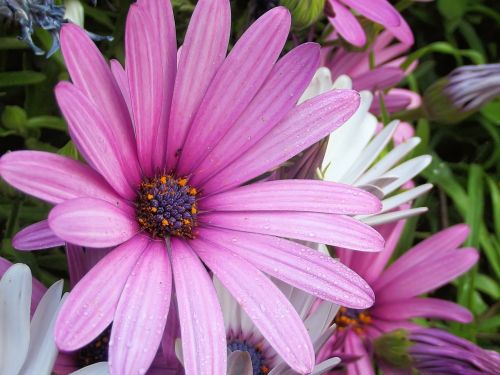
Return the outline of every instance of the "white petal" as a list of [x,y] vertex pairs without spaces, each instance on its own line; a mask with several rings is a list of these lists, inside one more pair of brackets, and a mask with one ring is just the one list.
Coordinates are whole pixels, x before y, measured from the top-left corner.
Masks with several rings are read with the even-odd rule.
[[71,375],[107,375],[109,374],[108,363],[106,362],[100,362],[83,368],[77,371],[70,374]]
[[343,177],[350,169],[375,133],[377,123],[377,119],[368,112],[374,95],[367,91],[360,92],[361,101],[360,106],[354,115],[342,126],[332,133],[329,137],[325,154],[321,169],[324,171],[325,181],[344,182]]
[[396,211],[373,216],[365,218],[361,220],[366,224],[373,226],[380,225],[420,215],[428,211],[427,207],[420,207],[418,208],[414,208],[406,210]]
[[18,374],[26,358],[28,352],[30,337],[30,311],[32,288],[32,280],[30,268],[24,264],[15,264],[8,269],[0,281],[0,374]]
[[352,89],[352,80],[349,76],[345,75],[340,75],[335,81],[333,84],[333,89]]
[[222,310],[226,333],[230,331],[237,332],[241,330],[240,313],[239,305],[226,288],[222,284],[218,278],[214,276],[213,278],[214,284],[219,301]]
[[297,102],[297,106],[298,105],[307,100],[317,96],[328,91],[332,89],[332,85],[331,74],[329,69],[324,67],[320,67],[316,72],[311,81],[311,82]]
[[428,183],[409,190],[403,192],[399,194],[393,196],[382,201],[382,205],[383,207],[379,214],[387,212],[405,203],[412,201],[422,195],[426,193],[432,189],[433,185]]
[[322,374],[338,365],[341,361],[339,357],[334,357],[322,362],[316,366],[315,367],[311,373],[311,375],[318,375]]
[[315,343],[331,325],[338,311],[340,306],[327,301],[323,301],[314,312],[313,314],[306,319],[304,323],[308,331],[314,346],[316,351],[317,349]]
[[228,364],[227,375],[252,375],[253,371],[251,359],[249,353],[240,351],[235,351],[228,355]]
[[379,177],[395,165],[414,149],[421,141],[421,139],[417,137],[413,137],[402,143],[397,146],[371,168],[362,176],[357,180],[357,184],[364,184]]
[[391,177],[397,177],[398,179],[392,183],[386,186],[382,189],[385,195],[387,195],[394,191],[417,175],[423,170],[431,163],[432,159],[431,155],[423,155],[416,158],[407,161],[394,168],[387,172],[384,176]]
[[29,350],[23,367],[20,374],[25,375],[36,375],[51,374],[52,369],[58,353],[54,339],[54,329],[57,313],[61,305],[61,296],[63,288],[63,281],[61,280],[52,285],[43,296],[35,312],[32,320],[30,333],[31,337],[30,341]]
[[376,159],[391,139],[394,132],[399,122],[396,120],[390,123],[378,134],[372,140],[359,156],[346,175],[343,177],[341,182],[349,184],[354,184],[359,177],[367,170]]

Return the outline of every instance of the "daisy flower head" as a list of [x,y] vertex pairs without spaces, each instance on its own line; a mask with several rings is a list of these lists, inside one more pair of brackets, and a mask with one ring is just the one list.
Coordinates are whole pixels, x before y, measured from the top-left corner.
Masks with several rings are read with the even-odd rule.
[[416,245],[390,265],[386,266],[395,249],[403,229],[404,220],[377,227],[386,240],[386,249],[375,255],[350,254],[347,250],[337,249],[340,260],[363,276],[373,288],[376,298],[375,304],[367,309],[353,309],[346,307],[341,308],[335,320],[338,327],[335,337],[325,349],[339,356],[357,360],[346,365],[347,373],[351,375],[364,375],[375,374],[371,355],[375,340],[383,334],[399,329],[407,329],[411,331],[422,328],[410,320],[416,318],[441,319],[467,323],[473,318],[469,310],[452,302],[436,298],[420,296],[434,290],[448,283],[468,271],[478,261],[478,252],[472,248],[458,248],[468,236],[469,231],[467,225],[459,224],[441,231]]
[[13,265],[1,257],[0,260],[0,374],[31,374],[50,375],[58,352],[53,337],[53,333],[57,312],[60,306],[63,286],[63,281],[58,281],[47,290],[37,281],[32,278],[29,267],[21,263]]
[[[241,307],[219,280],[215,279],[214,281],[223,312],[228,348],[228,375],[252,374],[257,375],[288,375],[297,374],[282,359],[262,335],[258,329]],[[340,307],[327,301],[323,301],[312,295],[275,279],[274,282],[291,303],[303,321],[310,337],[316,354],[334,332],[335,328],[333,321]],[[311,373],[317,375],[325,373],[339,364],[340,359],[336,357],[331,357],[316,363]],[[243,368],[248,372],[241,372]],[[244,352],[248,355],[240,355]]]
[[[370,225],[378,225],[421,214],[427,211],[426,207],[397,209],[402,205],[412,201],[432,188],[432,184],[414,185],[412,180],[431,163],[431,155],[423,155],[405,160],[420,142],[420,138],[414,136],[414,130],[410,124],[397,121],[393,121],[384,127],[370,111],[373,100],[373,94],[367,90],[360,91],[361,104],[353,116],[340,128],[305,152],[292,167],[284,168],[283,177],[288,178],[318,177],[326,181],[355,186],[373,193],[382,200],[382,210],[374,214],[357,216],[361,220]],[[310,84],[300,99],[299,103],[336,89],[350,89],[353,81],[347,76],[341,75],[333,83],[330,70],[323,67],[317,70]]]
[[359,94],[351,90],[334,90],[296,106],[296,102],[309,83],[319,63],[319,46],[307,42],[278,59],[290,29],[290,14],[282,7],[271,9],[250,26],[226,56],[230,30],[230,8],[228,0],[200,0],[196,6],[178,59],[173,11],[169,0],[142,0],[132,5],[127,18],[125,41],[126,60],[124,69],[116,60],[109,66],[82,28],[68,23],[61,30],[61,47],[72,81],[58,84],[55,94],[74,142],[87,164],[49,153],[22,150],[4,155],[0,161],[0,173],[7,182],[23,191],[55,205],[47,220],[26,229],[16,241],[31,249],[59,241],[92,248],[116,247],[85,275],[74,288],[60,312],[56,326],[56,343],[62,351],[73,351],[88,344],[112,323],[108,364],[112,375],[146,373],[162,340],[174,286],[187,374],[223,374],[226,370],[226,343],[222,313],[208,268],[221,280],[283,360],[297,372],[308,373],[314,366],[314,352],[309,335],[295,309],[264,272],[326,300],[354,308],[365,308],[373,304],[373,292],[361,278],[340,263],[287,239],[314,241],[361,251],[381,251],[384,239],[373,229],[350,216],[380,211],[380,200],[363,190],[331,182],[298,180],[246,183],[273,169],[344,124],[359,107]]

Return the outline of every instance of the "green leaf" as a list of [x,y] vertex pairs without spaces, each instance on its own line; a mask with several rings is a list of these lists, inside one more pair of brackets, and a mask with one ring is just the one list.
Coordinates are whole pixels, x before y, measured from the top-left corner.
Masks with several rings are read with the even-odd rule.
[[480,111],[486,118],[492,122],[497,125],[500,125],[500,100],[496,100],[488,103],[482,107]]
[[488,186],[490,191],[492,206],[493,217],[495,232],[498,238],[500,238],[500,190],[498,186],[498,182],[496,182],[488,176],[487,179]]
[[29,47],[26,43],[20,40],[16,37],[0,37],[0,50],[11,50],[28,49]]
[[480,273],[477,274],[476,285],[477,290],[481,291],[489,296],[493,299],[496,300],[500,299],[500,285],[492,278],[484,274]]
[[458,19],[464,15],[466,11],[468,0],[438,0],[437,5],[438,10],[443,16],[445,18],[449,20]]
[[500,328],[500,315],[498,315],[488,319],[481,319],[478,324],[478,330],[488,332],[490,332]]
[[44,128],[58,130],[62,131],[66,131],[67,127],[65,122],[62,118],[54,116],[36,116],[38,117],[33,117],[28,120],[27,126],[31,128]]
[[32,71],[25,70],[27,71],[7,72],[0,72],[0,88],[28,85],[36,84],[42,82],[46,79],[46,76],[41,73]]
[[25,127],[27,120],[27,115],[24,109],[18,106],[6,106],[2,113],[1,120],[5,128],[13,130],[20,131]]

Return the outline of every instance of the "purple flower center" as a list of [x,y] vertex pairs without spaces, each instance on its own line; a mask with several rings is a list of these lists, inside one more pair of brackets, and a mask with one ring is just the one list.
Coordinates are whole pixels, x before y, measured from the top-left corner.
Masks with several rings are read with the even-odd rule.
[[79,366],[83,367],[91,365],[95,363],[107,361],[108,359],[108,354],[109,342],[111,331],[111,327],[108,327],[105,331],[98,336],[95,340],[78,351],[77,356],[77,361]]
[[197,189],[188,185],[188,178],[185,177],[177,178],[169,174],[146,179],[140,184],[139,193],[136,202],[136,213],[137,219],[142,229],[154,238],[165,238],[169,236],[178,236],[186,238],[193,238],[192,230],[197,224]]
[[261,348],[257,345],[251,345],[246,340],[235,339],[227,342],[227,347],[230,352],[238,351],[247,352],[249,355],[252,363],[253,375],[265,375],[269,373],[269,368],[266,364],[265,357]]
[[367,310],[362,310],[350,309],[343,307],[341,307],[335,319],[339,331],[349,328],[353,329],[355,333],[359,335],[363,335],[366,326],[371,324],[372,320],[371,316]]

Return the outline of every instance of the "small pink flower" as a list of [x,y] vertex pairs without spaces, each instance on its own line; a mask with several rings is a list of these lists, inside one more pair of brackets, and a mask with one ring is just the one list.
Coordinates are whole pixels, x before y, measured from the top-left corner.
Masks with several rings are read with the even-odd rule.
[[413,33],[406,22],[396,9],[386,0],[327,0],[326,7],[326,14],[329,21],[332,25],[337,33],[341,35],[348,42],[358,47],[364,46],[366,42],[366,33],[356,17],[351,11],[351,9],[374,22],[381,24],[394,36],[404,44],[410,46],[414,43]]
[[375,254],[362,254],[339,250],[340,260],[363,276],[369,283],[375,292],[376,302],[371,308],[362,310],[346,308],[341,308],[341,313],[336,317],[337,331],[333,340],[325,349],[324,355],[328,358],[335,354],[351,362],[346,365],[348,375],[366,375],[375,374],[371,354],[373,341],[382,334],[398,329],[416,329],[421,327],[410,320],[414,318],[444,319],[465,323],[472,321],[472,314],[465,308],[452,302],[435,298],[420,297],[420,295],[430,292],[446,284],[469,270],[478,261],[478,252],[471,248],[458,249],[468,236],[469,230],[466,225],[457,225],[437,233],[412,248],[388,267],[386,266],[398,242],[404,226],[404,220],[394,223],[383,225],[378,228],[386,240],[386,248],[382,252]]
[[350,90],[332,91],[296,106],[296,102],[308,85],[319,63],[319,46],[311,43],[299,46],[278,60],[289,33],[291,15],[281,6],[263,15],[245,32],[226,58],[230,29],[230,8],[228,0],[200,0],[195,9],[178,59],[173,13],[169,0],[142,0],[131,6],[126,25],[126,69],[113,60],[110,67],[82,29],[74,25],[64,25],[61,34],[61,48],[73,83],[63,82],[56,87],[56,98],[68,124],[72,140],[89,165],[50,153],[23,150],[4,155],[0,161],[0,173],[5,180],[21,190],[55,205],[46,221],[24,230],[15,242],[29,249],[65,242],[91,248],[117,247],[96,264],[75,287],[63,306],[56,325],[56,342],[61,350],[72,351],[88,344],[112,323],[109,358],[110,374],[144,374],[154,359],[163,336],[174,288],[180,323],[185,371],[190,374],[224,374],[226,370],[226,342],[221,310],[208,268],[221,280],[283,360],[298,373],[309,373],[314,365],[314,351],[308,334],[296,310],[264,273],[332,302],[356,308],[368,308],[373,302],[373,292],[361,278],[340,263],[285,238],[318,242],[357,250],[380,251],[384,241],[376,231],[348,215],[377,213],[381,207],[379,199],[361,190],[341,184],[303,180],[246,183],[271,170],[332,132],[352,116],[359,104],[359,94]]

